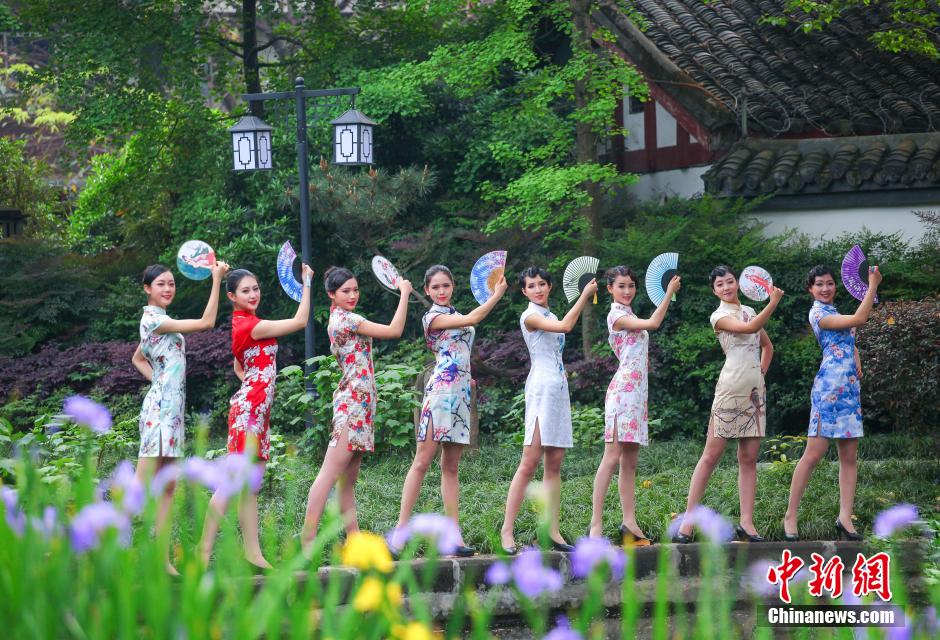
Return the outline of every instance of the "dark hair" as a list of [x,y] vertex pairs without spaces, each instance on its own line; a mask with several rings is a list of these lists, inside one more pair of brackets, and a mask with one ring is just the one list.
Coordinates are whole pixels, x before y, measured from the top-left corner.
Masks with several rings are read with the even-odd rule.
[[632,269],[626,266],[621,265],[613,267],[606,270],[605,275],[608,287],[613,285],[618,277],[629,277],[636,284],[638,281],[636,276]]
[[251,277],[257,279],[257,277],[251,272],[245,269],[236,269],[229,273],[226,278],[226,290],[230,293],[235,293],[242,279],[246,277]]
[[518,278],[518,286],[522,289],[524,289],[526,284],[526,278],[534,278],[539,277],[546,281],[550,285],[553,283],[550,275],[544,268],[536,266],[529,266],[529,267],[520,272]]
[[431,266],[427,269],[424,275],[424,286],[427,287],[432,277],[440,273],[444,273],[450,280],[453,285],[455,283],[453,275],[449,268],[441,264]]
[[805,281],[805,289],[810,290],[815,283],[816,278],[826,275],[831,275],[835,281],[835,275],[833,271],[826,266],[819,264],[811,268],[807,274]]
[[164,273],[170,271],[169,268],[161,264],[154,264],[145,268],[142,278],[142,284],[145,286],[151,286],[155,279]]
[[719,265],[712,270],[709,275],[709,281],[712,288],[714,288],[714,283],[717,278],[730,274],[737,280],[737,275],[732,268],[726,265]]
[[327,293],[335,293],[345,282],[356,277],[350,270],[343,267],[331,266],[324,272],[324,285]]

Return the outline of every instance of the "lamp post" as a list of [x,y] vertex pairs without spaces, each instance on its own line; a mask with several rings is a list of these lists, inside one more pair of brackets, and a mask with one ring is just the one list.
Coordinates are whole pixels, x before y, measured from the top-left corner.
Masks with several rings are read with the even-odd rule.
[[[330,123],[334,128],[334,164],[349,166],[371,165],[373,161],[372,127],[376,124],[355,109],[355,96],[360,92],[359,88],[307,90],[301,76],[295,79],[295,91],[245,94],[241,97],[249,102],[293,99],[295,104],[297,165],[298,165],[302,261],[309,265],[311,260],[309,205],[309,169],[307,123],[307,102],[332,97],[339,99],[349,95],[351,108]],[[228,130],[232,134],[233,154],[233,170],[238,171],[263,170],[272,169],[271,134],[274,129],[255,116],[246,116]],[[305,362],[304,367],[307,393],[314,396],[315,392],[309,376],[312,366],[306,363],[314,356],[314,327],[312,297],[310,311],[305,329]],[[313,117],[315,122],[323,117],[318,114]]]

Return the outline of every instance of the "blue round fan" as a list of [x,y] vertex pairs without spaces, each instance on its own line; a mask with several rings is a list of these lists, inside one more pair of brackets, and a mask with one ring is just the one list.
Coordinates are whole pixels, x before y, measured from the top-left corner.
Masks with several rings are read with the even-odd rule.
[[666,289],[670,280],[678,273],[678,253],[672,252],[658,255],[651,262],[647,269],[645,277],[645,282],[647,294],[655,306],[659,306],[665,297],[666,293]]
[[507,255],[507,251],[492,251],[481,256],[476,262],[471,270],[470,279],[471,290],[478,303],[482,305],[494,294],[496,284],[504,274]]
[[279,251],[277,259],[277,273],[279,281],[286,294],[296,302],[300,302],[303,290],[301,283],[295,277],[293,271],[293,265],[297,254],[288,240],[282,246]]

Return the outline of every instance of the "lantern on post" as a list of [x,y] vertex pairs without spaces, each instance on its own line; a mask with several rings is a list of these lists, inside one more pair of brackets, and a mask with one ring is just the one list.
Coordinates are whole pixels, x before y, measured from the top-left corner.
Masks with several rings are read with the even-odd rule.
[[337,118],[331,121],[334,128],[334,145],[335,149],[334,162],[338,165],[371,165],[373,161],[372,128],[376,123],[354,108],[348,110]]
[[272,169],[272,156],[271,133],[274,129],[255,116],[245,116],[235,125],[228,129],[232,136],[233,152],[233,166],[235,171]]

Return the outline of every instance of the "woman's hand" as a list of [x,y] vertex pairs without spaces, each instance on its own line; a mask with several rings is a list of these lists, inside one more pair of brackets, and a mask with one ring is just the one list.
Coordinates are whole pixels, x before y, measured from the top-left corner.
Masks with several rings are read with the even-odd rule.
[[309,287],[312,286],[312,280],[314,273],[313,269],[307,264],[302,264],[302,281],[304,285]]
[[785,292],[781,289],[777,287],[772,287],[769,296],[770,296],[770,300],[774,305],[778,304],[784,295]]
[[229,270],[229,266],[226,262],[218,261],[210,267],[212,280],[215,284],[219,283]]
[[597,293],[598,287],[597,283],[596,278],[590,281],[585,287],[581,294],[581,298],[586,298],[593,297]]
[[506,280],[505,275],[498,280],[494,287],[494,297],[499,298],[503,296],[508,289],[508,284]]
[[681,287],[681,277],[675,274],[671,279],[667,286],[666,292],[668,297],[672,297]]
[[398,285],[399,290],[403,297],[407,297],[413,290],[412,285],[409,280],[405,279],[401,279]]
[[883,276],[880,271],[878,266],[870,267],[868,281],[870,288],[877,289],[883,279]]

